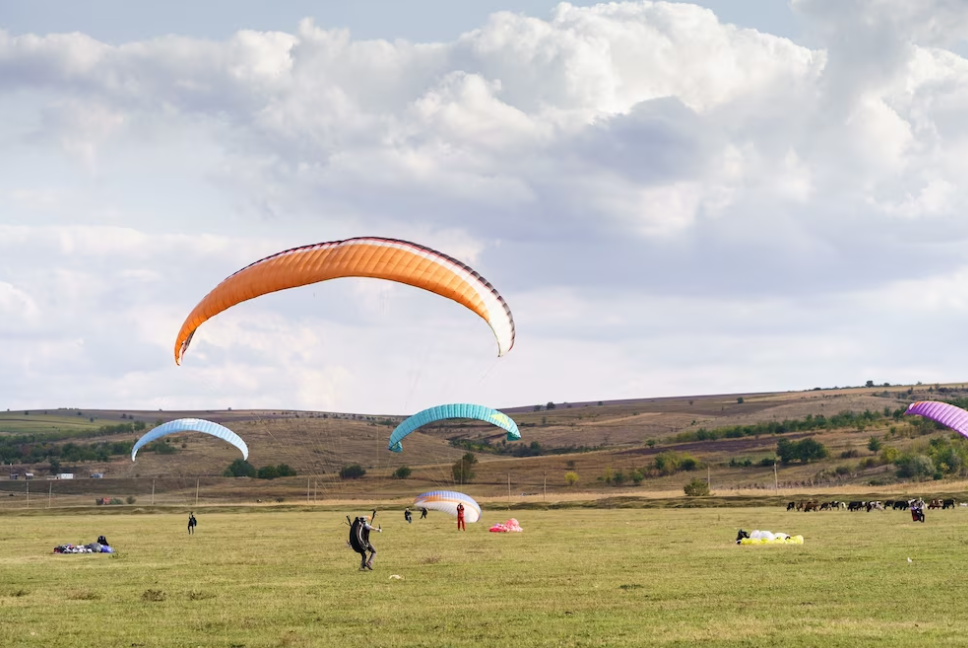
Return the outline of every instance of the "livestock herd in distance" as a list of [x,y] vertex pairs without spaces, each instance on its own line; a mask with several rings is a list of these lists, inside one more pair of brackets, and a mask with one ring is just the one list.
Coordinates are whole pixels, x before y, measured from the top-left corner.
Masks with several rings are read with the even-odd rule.
[[[873,510],[923,510],[925,506],[924,500],[918,498],[907,500],[867,501],[821,501],[817,500],[801,501],[790,501],[786,506],[787,511],[795,510],[804,512],[842,509],[850,511],[856,511],[865,510],[869,512]],[[942,509],[955,508],[956,500],[952,498],[946,499],[931,499],[925,508],[932,509]],[[962,502],[961,506],[968,506]]]

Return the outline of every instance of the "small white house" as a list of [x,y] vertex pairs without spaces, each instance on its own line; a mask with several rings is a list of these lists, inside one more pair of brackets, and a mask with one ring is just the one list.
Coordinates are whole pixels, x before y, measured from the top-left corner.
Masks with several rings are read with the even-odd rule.
[[62,480],[67,480],[74,479],[74,474],[72,473],[60,473],[57,475],[57,479]]
[[90,474],[90,478],[95,479],[103,479],[104,477],[104,473],[100,472],[95,472]]
[[34,474],[31,472],[25,472],[24,477],[25,475],[25,479],[30,480],[34,478]]

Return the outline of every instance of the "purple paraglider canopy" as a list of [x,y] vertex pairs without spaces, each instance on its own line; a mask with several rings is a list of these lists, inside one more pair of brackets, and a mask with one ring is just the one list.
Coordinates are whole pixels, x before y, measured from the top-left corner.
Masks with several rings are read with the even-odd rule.
[[958,432],[964,436],[968,437],[968,411],[947,403],[932,401],[919,401],[911,404],[906,411],[905,415],[919,415],[942,424]]

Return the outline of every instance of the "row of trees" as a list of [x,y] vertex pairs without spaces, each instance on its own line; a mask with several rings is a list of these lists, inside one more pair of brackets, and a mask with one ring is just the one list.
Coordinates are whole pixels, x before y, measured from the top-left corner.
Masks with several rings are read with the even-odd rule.
[[[367,471],[359,464],[352,464],[341,467],[339,474],[340,478],[345,479],[358,479],[364,476]],[[393,477],[397,479],[406,479],[411,475],[412,469],[406,466],[401,466],[393,472]]]
[[297,472],[287,464],[283,463],[276,465],[267,465],[257,469],[247,461],[243,459],[235,459],[223,473],[224,477],[251,477],[270,480],[275,478],[296,476]]
[[[597,480],[609,485],[620,486],[631,483],[637,486],[646,478],[654,478],[673,475],[677,473],[694,471],[705,466],[688,452],[665,451],[656,455],[648,465],[638,468],[632,468],[627,471],[617,470],[607,467],[604,472]],[[565,474],[565,481],[568,486],[574,486],[578,480],[578,473],[570,472]]]
[[791,441],[787,439],[782,439],[777,442],[777,457],[781,463],[785,465],[797,461],[804,464],[825,458],[830,455],[828,449],[821,443],[811,438],[807,438],[799,441]]
[[[0,463],[34,464],[53,461],[56,465],[89,461],[106,461],[115,456],[130,454],[133,442],[127,441],[117,442],[81,443],[73,441],[61,444],[54,442],[65,439],[106,436],[143,432],[148,426],[142,421],[135,422],[101,426],[95,430],[73,430],[5,436],[0,436]],[[154,449],[144,448],[150,452]]]
[[[476,457],[473,453],[467,452],[452,467],[452,471],[455,481],[461,483],[468,483],[473,480],[476,475],[472,467],[478,462]],[[339,472],[340,479],[358,479],[364,477],[367,470],[357,463],[342,466]],[[412,473],[412,469],[405,465],[397,468],[393,473],[393,477],[397,479],[408,479]]]
[[[931,439],[927,445],[914,448],[907,452],[901,452],[896,448],[887,446],[882,449],[878,457],[878,464],[894,464],[896,477],[903,479],[913,479],[919,481],[926,479],[942,479],[946,476],[968,476],[968,445],[959,434],[954,434],[950,437],[938,437]],[[872,462],[867,460],[868,465]]]
[[549,455],[572,454],[592,451],[600,448],[581,445],[547,447],[543,446],[536,440],[529,443],[519,442],[508,443],[506,439],[502,439],[499,443],[492,444],[489,439],[451,439],[449,445],[470,451],[483,453],[504,455],[522,458]]
[[131,454],[132,442],[107,442],[87,444],[82,444],[71,442],[61,445],[50,443],[19,443],[16,437],[8,438],[0,437],[0,463],[33,464],[49,461],[58,465],[67,462],[98,461],[107,461],[113,456]]
[[[793,419],[781,421],[773,421],[747,425],[727,426],[711,429],[701,428],[695,431],[680,433],[673,438],[678,442],[688,442],[768,435],[776,435],[797,432],[851,428],[861,431],[873,424],[888,418],[899,422],[903,416],[905,409],[885,407],[881,412],[868,409],[863,412],[856,412],[845,410],[829,417],[822,415],[808,415],[800,419]],[[922,425],[921,421],[911,420],[912,424]],[[933,428],[935,423],[928,421],[929,425]]]
[[[684,491],[687,496],[701,496],[710,494],[708,483],[702,479],[694,478],[684,487]],[[605,474],[599,480],[616,485],[623,485],[626,481],[626,475],[621,471],[612,472],[610,468],[607,468]],[[568,487],[574,487],[580,480],[579,474],[573,471],[565,472],[564,478],[565,482]],[[635,468],[629,472],[629,477],[636,486],[643,480],[643,473]]]

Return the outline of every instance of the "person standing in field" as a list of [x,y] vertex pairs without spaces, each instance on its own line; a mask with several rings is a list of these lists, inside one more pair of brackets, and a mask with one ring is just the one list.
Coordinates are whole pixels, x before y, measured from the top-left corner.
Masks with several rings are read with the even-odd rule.
[[192,511],[190,514],[188,521],[188,532],[190,535],[194,535],[194,530],[197,525],[197,521]]
[[405,510],[404,515],[405,519],[408,524],[412,523],[412,515],[410,509],[407,507]]
[[428,514],[428,510],[427,509],[422,507],[421,510],[421,515],[420,519],[424,519],[427,518]]
[[464,507],[462,503],[458,503],[457,508],[457,522],[458,530],[466,530],[464,515]]
[[[377,552],[375,548],[369,540],[369,535],[372,530],[382,534],[382,528],[375,528],[371,526],[365,517],[357,517],[352,523],[350,527],[350,532],[349,543],[352,549],[361,555],[361,571],[368,569],[372,571],[372,564]],[[366,554],[369,550],[370,555],[368,560]]]
[[909,501],[909,505],[913,521],[923,523],[925,522],[924,507],[924,502],[919,498],[917,499],[913,499]]

